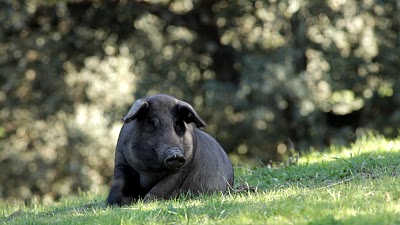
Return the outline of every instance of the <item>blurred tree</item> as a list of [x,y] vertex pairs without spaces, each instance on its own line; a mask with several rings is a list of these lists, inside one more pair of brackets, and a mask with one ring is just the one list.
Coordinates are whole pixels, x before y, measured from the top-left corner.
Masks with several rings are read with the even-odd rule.
[[400,66],[400,6],[398,1],[356,0],[341,1],[271,0],[186,0],[100,1],[6,0],[0,2],[0,91],[0,197],[10,200],[29,200],[33,195],[49,201],[78,190],[98,190],[109,182],[112,173],[114,148],[121,123],[120,119],[136,98],[161,92],[167,93],[192,103],[209,125],[206,130],[216,137],[230,154],[262,159],[267,162],[271,159],[284,160],[293,148],[300,151],[312,146],[317,149],[325,145],[347,143],[365,132],[376,131],[393,138],[399,134],[400,112],[400,85],[398,73]]

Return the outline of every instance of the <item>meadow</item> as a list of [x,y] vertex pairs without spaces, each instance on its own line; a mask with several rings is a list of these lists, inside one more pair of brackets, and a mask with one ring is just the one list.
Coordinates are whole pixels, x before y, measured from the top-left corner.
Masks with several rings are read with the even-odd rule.
[[235,165],[235,186],[237,190],[227,194],[204,195],[191,198],[186,196],[173,200],[147,203],[139,202],[130,206],[120,207],[106,207],[104,202],[107,194],[107,187],[99,193],[85,192],[75,196],[68,196],[53,204],[41,204],[37,200],[27,205],[16,205],[4,202],[0,202],[0,224],[329,224],[400,224],[400,139],[389,140],[382,137],[366,136],[359,139],[349,147],[333,146],[323,152],[311,151],[300,156],[296,165],[270,167],[266,165],[251,166],[247,165]]

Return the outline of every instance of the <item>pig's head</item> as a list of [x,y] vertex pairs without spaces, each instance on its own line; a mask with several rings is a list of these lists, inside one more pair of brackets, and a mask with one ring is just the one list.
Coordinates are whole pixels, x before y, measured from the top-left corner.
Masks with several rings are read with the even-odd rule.
[[127,115],[123,119],[125,125],[130,127],[127,142],[128,147],[124,153],[129,164],[137,171],[147,173],[156,173],[179,170],[185,166],[191,159],[193,155],[193,132],[194,126],[199,127],[204,127],[205,123],[197,114],[191,105],[167,95],[157,95],[138,100],[134,103]]

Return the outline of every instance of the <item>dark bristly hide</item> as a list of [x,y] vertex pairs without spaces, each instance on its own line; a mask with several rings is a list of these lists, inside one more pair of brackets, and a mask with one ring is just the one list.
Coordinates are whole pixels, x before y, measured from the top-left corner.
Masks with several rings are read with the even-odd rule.
[[190,104],[166,95],[161,94],[138,100],[134,103],[127,115],[123,118],[124,124],[121,130],[116,148],[114,176],[107,201],[107,205],[123,205],[130,204],[139,199],[146,201],[157,199],[167,199],[174,198],[182,194],[195,194],[215,192],[225,192],[233,186],[233,169],[231,163],[223,149],[214,138],[199,129],[206,125]]

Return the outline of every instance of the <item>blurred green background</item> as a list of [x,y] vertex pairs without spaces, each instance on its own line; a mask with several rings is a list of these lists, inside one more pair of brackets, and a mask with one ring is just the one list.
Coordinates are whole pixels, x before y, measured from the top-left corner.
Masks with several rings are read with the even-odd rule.
[[245,159],[264,162],[285,160],[294,150],[300,152],[309,149],[321,150],[324,146],[349,143],[359,136],[370,132],[392,137],[399,136],[400,112],[400,0],[394,0],[307,0],[145,0],[141,1],[29,0],[1,0],[0,8],[0,197],[8,201],[28,201],[34,197],[48,203],[80,190],[99,190],[110,183],[113,171],[114,150],[122,118],[137,98],[158,93],[166,93],[191,103],[208,124],[206,130],[218,140],[234,161]]

